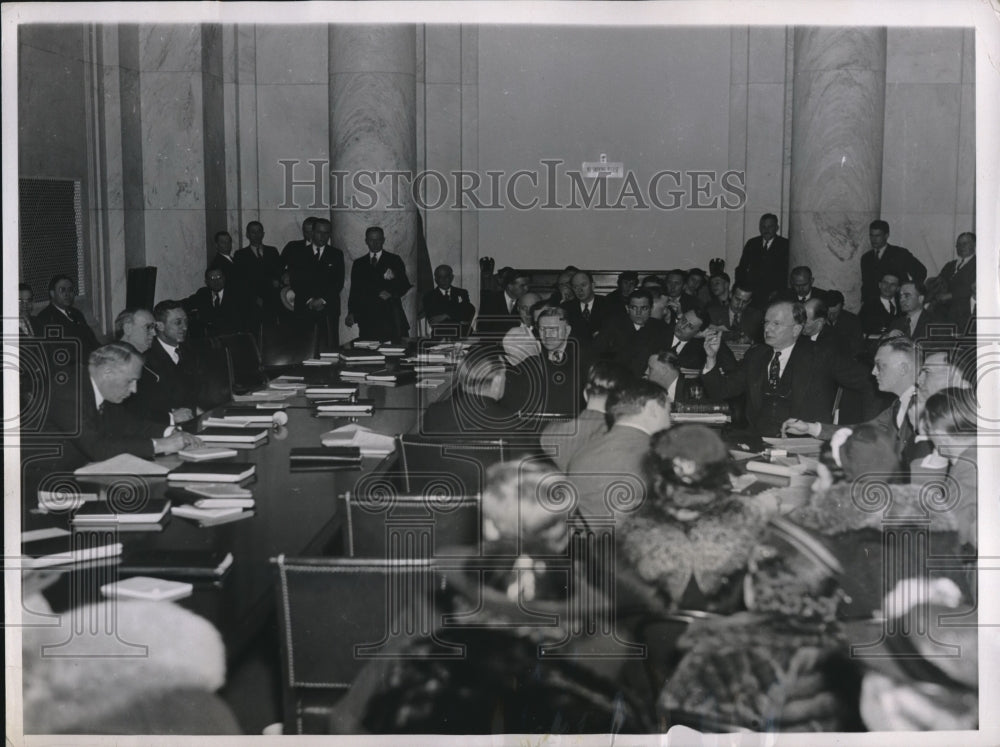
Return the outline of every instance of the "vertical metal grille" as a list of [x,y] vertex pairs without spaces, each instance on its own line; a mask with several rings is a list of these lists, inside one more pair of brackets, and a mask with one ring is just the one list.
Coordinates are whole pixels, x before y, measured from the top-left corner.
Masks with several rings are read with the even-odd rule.
[[35,300],[46,299],[49,280],[54,274],[65,274],[75,278],[79,297],[85,297],[82,214],[80,181],[63,179],[19,178],[19,212],[20,220],[19,243],[21,281],[31,285]]

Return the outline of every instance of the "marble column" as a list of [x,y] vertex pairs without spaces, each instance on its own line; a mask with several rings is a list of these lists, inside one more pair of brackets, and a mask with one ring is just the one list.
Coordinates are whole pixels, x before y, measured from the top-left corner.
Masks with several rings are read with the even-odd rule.
[[[373,185],[377,198],[357,191],[357,204],[337,196],[331,182],[330,201],[334,203],[332,244],[344,250],[348,266],[343,303],[345,314],[350,275],[350,260],[365,254],[364,232],[369,225],[380,225],[385,231],[385,249],[401,255],[411,282],[415,284],[417,268],[417,213],[408,184],[416,166],[416,132],[415,105],[416,83],[416,27],[411,25],[331,25],[329,33],[329,119],[331,170],[347,173],[347,183],[359,172],[407,172],[406,179],[385,179]],[[403,298],[403,307],[409,320],[412,333],[416,332],[416,292],[414,288]],[[356,328],[341,330],[342,339],[350,339],[358,334]]]
[[879,215],[881,200],[885,95],[886,29],[824,28],[795,28],[789,233],[792,265],[810,265],[819,287],[841,289],[850,308],[858,307],[860,292],[860,257],[868,248],[868,223]]

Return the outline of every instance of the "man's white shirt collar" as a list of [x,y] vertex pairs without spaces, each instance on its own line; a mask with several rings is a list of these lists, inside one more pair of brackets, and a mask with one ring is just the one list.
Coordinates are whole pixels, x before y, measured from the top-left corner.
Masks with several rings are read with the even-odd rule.
[[903,422],[909,410],[915,391],[915,386],[910,386],[899,396],[900,404],[899,411],[896,416],[896,423],[897,429],[901,428]]
[[169,344],[157,336],[156,340],[163,348],[168,355],[173,360],[174,364],[179,362],[179,358],[177,350],[177,346]]

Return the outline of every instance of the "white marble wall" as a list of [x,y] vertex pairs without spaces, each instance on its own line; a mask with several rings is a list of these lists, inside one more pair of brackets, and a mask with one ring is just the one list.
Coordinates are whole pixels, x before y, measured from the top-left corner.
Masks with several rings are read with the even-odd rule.
[[766,213],[779,215],[781,233],[786,232],[786,222],[782,218],[788,207],[788,191],[786,185],[789,167],[786,151],[790,145],[790,134],[785,127],[786,91],[786,61],[789,31],[782,27],[740,27],[731,29],[729,168],[744,171],[747,200],[742,208],[726,212],[726,251],[718,254],[726,259],[728,272],[732,277],[739,260],[746,240],[757,235],[760,216]]
[[956,234],[973,230],[975,169],[974,126],[973,31],[960,29],[893,28],[888,30],[881,214],[891,224],[891,242],[908,247],[935,274],[953,257]]
[[[416,28],[410,25],[356,26],[330,26],[329,41],[329,135],[333,169],[353,174],[361,170],[394,170],[414,172],[416,163]],[[343,209],[334,214],[333,242],[345,252],[347,260],[366,255],[365,230],[369,225],[381,225],[385,233],[385,249],[401,255],[412,283],[416,278],[417,221],[415,204],[406,189],[392,196],[391,181],[387,180],[374,187],[379,194],[377,206],[370,210]],[[416,329],[416,290],[411,290],[402,301],[412,329]],[[379,209],[379,205],[388,205],[399,203],[403,209]],[[342,330],[342,338],[357,335],[355,330]],[[348,280],[343,299],[345,310],[349,284],[349,266]]]
[[857,308],[860,285],[860,255],[867,249],[868,224],[879,212],[881,198],[883,120],[885,104],[885,68],[886,40],[885,29],[829,28],[795,28],[794,92],[790,227],[791,265],[805,264],[811,267],[818,286],[842,290],[850,307]]

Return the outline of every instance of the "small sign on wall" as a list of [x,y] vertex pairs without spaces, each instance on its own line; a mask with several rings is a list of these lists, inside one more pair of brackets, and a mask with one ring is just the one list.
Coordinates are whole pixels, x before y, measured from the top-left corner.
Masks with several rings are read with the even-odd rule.
[[582,162],[582,171],[585,177],[592,178],[606,178],[608,177],[619,178],[623,177],[624,170],[622,162],[608,162],[606,154],[602,153],[598,162]]

